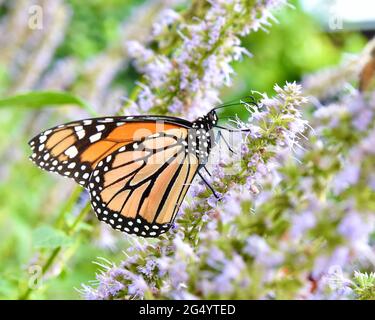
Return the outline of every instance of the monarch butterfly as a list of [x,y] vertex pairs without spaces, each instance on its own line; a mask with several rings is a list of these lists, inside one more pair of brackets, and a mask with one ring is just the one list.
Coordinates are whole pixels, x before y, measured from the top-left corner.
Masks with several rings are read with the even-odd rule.
[[33,152],[30,158],[40,168],[71,178],[88,190],[93,208],[99,220],[103,221],[115,229],[128,233],[146,237],[156,237],[168,231],[187,192],[194,178],[198,174],[216,196],[215,191],[204,178],[200,171],[204,169],[213,146],[218,142],[214,135],[213,128],[225,129],[231,131],[249,131],[245,130],[235,130],[219,126],[216,109],[235,104],[217,106],[206,115],[191,122],[180,118],[167,116],[124,116],[93,118],[63,124],[44,131],[32,139],[29,144]]

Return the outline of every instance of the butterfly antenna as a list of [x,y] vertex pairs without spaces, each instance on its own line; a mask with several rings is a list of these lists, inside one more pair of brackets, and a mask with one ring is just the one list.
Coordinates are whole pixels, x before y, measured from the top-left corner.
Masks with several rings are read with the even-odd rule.
[[[216,110],[219,109],[233,106],[244,105],[248,107],[250,106],[254,106],[258,107],[258,104],[256,100],[253,96],[249,95],[250,96],[246,96],[238,101],[237,99],[233,100],[223,104],[217,106],[212,109],[212,110]],[[251,111],[254,112],[253,108]]]
[[[211,110],[215,110],[228,107],[241,105],[245,105],[245,106],[250,112],[254,113],[256,111],[255,110],[252,106],[258,107],[258,104],[256,100],[253,96],[249,95],[250,96],[246,96],[238,101],[238,100],[235,102],[231,102],[220,105]],[[230,132],[250,132],[250,129],[233,129],[216,125],[215,126],[215,127],[221,129],[226,130]]]

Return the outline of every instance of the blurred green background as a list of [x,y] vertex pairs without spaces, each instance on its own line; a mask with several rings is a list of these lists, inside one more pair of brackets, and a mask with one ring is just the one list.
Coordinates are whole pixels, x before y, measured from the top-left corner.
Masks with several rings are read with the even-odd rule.
[[[123,260],[122,250],[127,246],[120,233],[113,233],[99,223],[79,225],[82,231],[70,239],[50,230],[73,190],[72,182],[42,171],[28,161],[28,140],[42,129],[66,121],[90,116],[84,111],[73,107],[35,110],[9,107],[0,109],[0,262],[0,298],[17,298],[26,288],[34,272],[28,268],[40,259],[40,255],[47,254],[55,240],[67,248],[62,261],[52,272],[61,273],[59,277],[53,278],[30,297],[37,299],[79,299],[81,295],[73,288],[79,288],[81,284],[93,279],[98,267],[93,261],[100,257],[116,262]],[[122,104],[121,98],[133,88],[138,75],[126,57],[122,46],[127,39],[127,23],[141,10],[147,10],[148,6],[145,1],[127,0],[91,0],[39,1],[46,13],[43,30],[30,31],[22,22],[28,11],[30,1],[21,0],[17,1],[0,1],[0,34],[0,90],[2,97],[21,92],[38,89],[67,90],[85,99],[101,114],[113,114]],[[280,23],[274,23],[268,32],[260,31],[244,39],[244,46],[253,54],[252,58],[245,58],[234,65],[236,73],[232,86],[223,90],[222,101],[245,96],[251,90],[271,93],[275,83],[283,84],[287,81],[299,81],[303,75],[340,63],[344,55],[360,52],[367,42],[366,35],[354,28],[350,31],[326,32],[320,20],[303,10],[299,1],[291,1],[295,6],[294,10],[288,7],[274,14]],[[51,243],[43,243],[41,236],[51,233]],[[69,221],[74,219],[74,210],[65,218]]]

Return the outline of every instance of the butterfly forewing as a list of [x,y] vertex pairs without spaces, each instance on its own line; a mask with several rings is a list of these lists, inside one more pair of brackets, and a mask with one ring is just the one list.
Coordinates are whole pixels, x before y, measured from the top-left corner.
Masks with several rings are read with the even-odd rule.
[[47,130],[32,139],[29,144],[33,151],[33,153],[30,159],[41,168],[68,177],[72,178],[78,183],[86,187],[93,169],[96,167],[100,160],[123,146],[134,141],[140,140],[149,135],[155,134],[160,128],[167,129],[179,130],[180,125],[171,123],[158,123],[147,118],[145,119],[138,117],[118,117],[110,118],[105,118],[88,119],[80,121],[76,121]]

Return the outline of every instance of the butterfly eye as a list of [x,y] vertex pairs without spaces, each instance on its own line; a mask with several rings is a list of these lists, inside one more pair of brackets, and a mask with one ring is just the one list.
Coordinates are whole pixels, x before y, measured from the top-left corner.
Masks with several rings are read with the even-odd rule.
[[208,121],[213,125],[215,125],[217,123],[218,119],[218,117],[215,111],[214,110],[208,113]]

